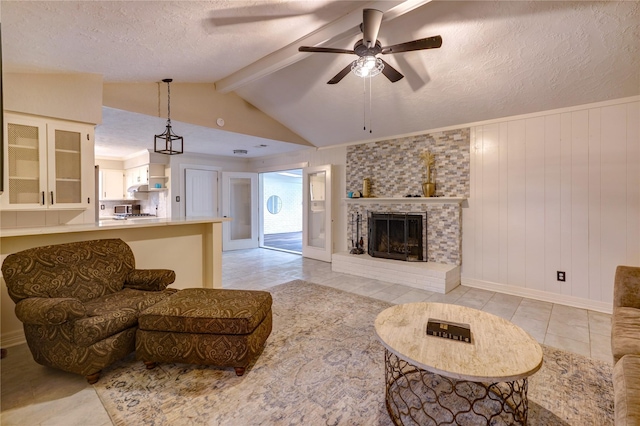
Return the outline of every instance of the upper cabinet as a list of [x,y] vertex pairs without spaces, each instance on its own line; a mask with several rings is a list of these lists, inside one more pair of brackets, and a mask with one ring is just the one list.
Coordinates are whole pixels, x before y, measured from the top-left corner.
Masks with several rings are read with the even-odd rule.
[[109,169],[99,170],[99,200],[121,200],[125,199],[125,193],[126,191],[124,179],[124,170]]
[[5,145],[4,168],[6,187],[5,193],[0,196],[0,205],[3,209],[24,210],[55,209],[85,209],[91,204],[93,168],[86,168],[92,163],[91,154],[93,147],[93,126],[43,118],[5,113]]

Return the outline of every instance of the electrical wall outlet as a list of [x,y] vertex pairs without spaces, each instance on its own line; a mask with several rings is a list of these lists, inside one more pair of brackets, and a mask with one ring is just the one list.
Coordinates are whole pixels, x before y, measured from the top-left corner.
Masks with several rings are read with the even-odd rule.
[[565,282],[566,280],[566,275],[564,271],[557,271],[557,281]]

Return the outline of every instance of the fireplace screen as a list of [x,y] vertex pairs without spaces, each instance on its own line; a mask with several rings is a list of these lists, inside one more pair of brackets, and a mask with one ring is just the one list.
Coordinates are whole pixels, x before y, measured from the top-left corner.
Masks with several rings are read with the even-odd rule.
[[390,213],[369,213],[368,218],[368,252],[371,256],[385,258],[409,261],[423,261],[423,223],[426,219],[420,214]]

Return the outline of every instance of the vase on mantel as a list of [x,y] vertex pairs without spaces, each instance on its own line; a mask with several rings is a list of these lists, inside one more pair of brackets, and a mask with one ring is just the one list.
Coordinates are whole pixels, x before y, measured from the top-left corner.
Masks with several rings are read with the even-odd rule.
[[432,197],[435,193],[435,183],[429,182],[426,182],[422,183],[422,189],[424,197]]

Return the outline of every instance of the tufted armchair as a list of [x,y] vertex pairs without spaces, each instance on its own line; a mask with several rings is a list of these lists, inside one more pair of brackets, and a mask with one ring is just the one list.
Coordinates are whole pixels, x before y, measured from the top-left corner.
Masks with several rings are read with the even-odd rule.
[[83,375],[90,384],[98,380],[102,369],[135,350],[135,336],[139,313],[177,291],[165,288],[175,280],[175,271],[161,269],[145,270],[135,269],[135,259],[130,247],[121,239],[102,239],[32,248],[7,256],[1,268],[10,297],[16,303],[15,312],[18,319],[23,322],[26,340],[36,362],[48,366]]

